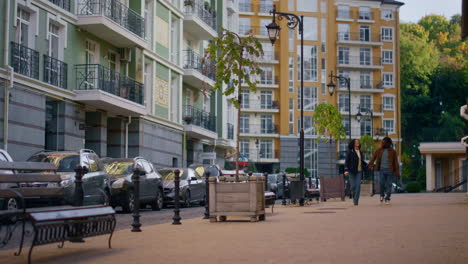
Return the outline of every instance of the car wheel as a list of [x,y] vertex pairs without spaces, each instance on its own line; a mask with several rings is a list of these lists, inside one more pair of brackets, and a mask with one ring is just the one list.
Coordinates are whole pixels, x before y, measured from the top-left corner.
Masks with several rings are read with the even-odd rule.
[[133,212],[134,209],[135,195],[134,191],[130,189],[131,190],[128,190],[125,196],[124,202],[123,202],[122,206],[123,210],[125,213],[129,213]]
[[187,208],[191,206],[191,202],[190,191],[186,191],[185,194],[184,196],[183,194],[183,207]]
[[21,207],[17,199],[13,198],[8,198],[10,199],[6,199],[5,206],[5,210],[16,210],[21,208]]
[[162,195],[162,191],[158,189],[155,200],[151,203],[151,206],[152,210],[158,211],[162,209],[163,207],[163,202],[164,200]]

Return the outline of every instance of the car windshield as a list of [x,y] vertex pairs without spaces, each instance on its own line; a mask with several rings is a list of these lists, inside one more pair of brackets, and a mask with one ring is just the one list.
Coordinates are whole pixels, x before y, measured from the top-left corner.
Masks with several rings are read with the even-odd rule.
[[74,172],[75,169],[77,165],[80,165],[80,159],[79,155],[75,154],[52,154],[48,155],[40,154],[34,156],[29,159],[28,160],[28,161],[35,162],[48,162],[53,164],[57,167],[57,171],[60,172]]
[[105,164],[104,166],[107,172],[112,175],[119,175],[128,174],[132,173],[133,167],[133,161],[113,161],[115,162],[110,162]]
[[[174,170],[160,170],[158,171],[161,175],[163,180],[173,180],[175,179],[175,175]],[[180,170],[181,173],[180,180],[186,180],[187,178],[187,172],[184,170]]]

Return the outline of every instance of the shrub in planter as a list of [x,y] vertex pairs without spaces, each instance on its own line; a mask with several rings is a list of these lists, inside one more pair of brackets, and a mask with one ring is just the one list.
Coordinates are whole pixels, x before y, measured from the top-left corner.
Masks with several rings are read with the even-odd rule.
[[421,189],[421,187],[419,183],[417,182],[411,182],[406,185],[406,191],[409,193],[419,193]]

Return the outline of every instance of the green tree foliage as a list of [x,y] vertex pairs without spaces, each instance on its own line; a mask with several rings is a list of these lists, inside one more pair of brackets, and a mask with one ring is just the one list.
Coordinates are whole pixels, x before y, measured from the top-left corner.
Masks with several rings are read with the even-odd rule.
[[427,15],[420,19],[418,23],[420,25],[424,28],[427,33],[428,31],[429,39],[433,40],[437,39],[438,34],[442,32],[447,32],[449,31],[450,23],[444,16],[432,14],[433,15]]
[[365,134],[361,136],[361,137],[359,140],[361,145],[361,149],[364,153],[365,158],[368,160],[369,160],[371,156],[375,151],[376,149],[374,139],[369,135]]
[[337,141],[345,138],[345,130],[342,124],[341,119],[341,115],[338,110],[334,105],[322,103],[317,106],[314,112],[314,125],[317,135],[319,135],[316,140],[317,142],[323,138],[328,143],[329,139]]

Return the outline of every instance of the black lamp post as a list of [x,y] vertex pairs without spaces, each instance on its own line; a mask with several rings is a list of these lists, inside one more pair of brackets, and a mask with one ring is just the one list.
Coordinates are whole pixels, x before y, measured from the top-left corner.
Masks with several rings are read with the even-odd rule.
[[334,80],[338,81],[337,82],[341,81],[345,81],[346,85],[347,85],[348,95],[348,101],[349,107],[348,105],[349,115],[348,117],[349,121],[349,139],[351,142],[351,95],[350,82],[350,78],[348,77],[341,76],[337,75],[333,75],[333,71],[332,70],[330,76],[329,74],[330,79],[330,83],[328,84],[327,85],[329,92],[330,95],[332,96],[336,87],[336,86],[333,81]]
[[[298,31],[301,36],[301,95],[300,106],[301,104],[300,123],[301,127],[300,132],[300,181],[303,186],[304,182],[304,124],[303,120],[304,114],[303,103],[304,95],[303,97],[304,75],[304,64],[303,59],[304,47],[303,24],[303,16],[298,16],[294,14],[290,13],[278,12],[276,10],[276,5],[273,5],[273,10],[269,13],[273,15],[272,20],[270,24],[266,26],[271,43],[274,44],[278,36],[278,34],[281,28],[276,22],[276,16],[278,16],[278,20],[286,19],[288,28],[293,29],[298,27]],[[304,197],[302,196],[299,202],[300,206],[304,206]],[[304,188],[301,186],[301,190]]]

